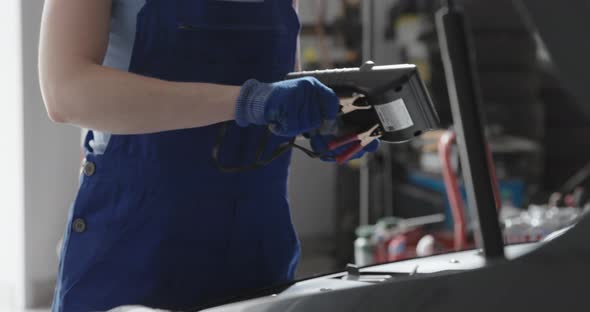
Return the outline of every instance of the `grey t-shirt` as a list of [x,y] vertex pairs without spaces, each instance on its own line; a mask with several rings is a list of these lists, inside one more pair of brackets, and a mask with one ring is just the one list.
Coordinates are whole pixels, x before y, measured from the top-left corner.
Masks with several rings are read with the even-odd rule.
[[[146,0],[113,0],[111,18],[109,40],[108,48],[104,60],[103,65],[121,70],[127,71],[130,63],[134,42],[136,31],[136,26],[137,16],[139,12],[144,5]],[[108,144],[111,135],[109,133],[94,131],[94,139],[89,143],[95,154],[103,154]]]

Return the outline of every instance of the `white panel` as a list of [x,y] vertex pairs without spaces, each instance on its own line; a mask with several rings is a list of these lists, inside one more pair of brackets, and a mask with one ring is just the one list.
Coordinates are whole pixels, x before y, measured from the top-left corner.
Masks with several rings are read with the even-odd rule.
[[22,300],[23,258],[22,246],[23,232],[23,173],[22,98],[20,42],[20,8],[18,0],[8,0],[3,2],[2,10],[0,10],[0,39],[3,43],[3,47],[0,51],[0,84],[2,88],[0,92],[0,113],[2,117],[0,124],[0,189],[0,238],[1,242],[0,247],[0,309],[14,309],[21,306]]

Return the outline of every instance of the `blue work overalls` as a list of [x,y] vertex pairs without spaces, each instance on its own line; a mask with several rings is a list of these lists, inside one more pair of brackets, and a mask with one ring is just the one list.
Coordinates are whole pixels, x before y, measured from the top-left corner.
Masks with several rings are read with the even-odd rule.
[[[70,214],[62,254],[53,311],[100,311],[123,305],[136,304],[168,309],[183,310],[239,293],[245,290],[292,280],[299,253],[299,244],[291,222],[286,192],[290,153],[285,154],[264,168],[240,173],[222,173],[213,164],[211,155],[221,124],[204,127],[141,135],[113,135],[103,156],[94,154],[88,144],[93,132],[86,137],[86,156],[83,166],[82,182]],[[139,13],[135,44],[129,72],[171,81],[204,82],[239,86],[251,77],[266,82],[282,80],[294,67],[299,22],[290,0],[242,1],[196,0],[149,0]],[[261,141],[267,134],[266,127],[253,126],[241,128],[231,121],[219,152],[220,162],[227,166],[251,165]],[[282,143],[290,139],[273,136],[265,152],[267,157]]]

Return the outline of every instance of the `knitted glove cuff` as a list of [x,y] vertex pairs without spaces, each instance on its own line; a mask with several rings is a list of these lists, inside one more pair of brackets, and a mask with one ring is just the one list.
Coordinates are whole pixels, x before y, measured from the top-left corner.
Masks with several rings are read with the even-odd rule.
[[263,125],[267,124],[265,117],[265,109],[266,103],[273,90],[272,85],[270,84],[260,82],[254,79],[247,80],[241,88],[240,93],[237,100],[235,116],[235,120],[238,125],[242,127],[245,127],[251,124],[258,125]]

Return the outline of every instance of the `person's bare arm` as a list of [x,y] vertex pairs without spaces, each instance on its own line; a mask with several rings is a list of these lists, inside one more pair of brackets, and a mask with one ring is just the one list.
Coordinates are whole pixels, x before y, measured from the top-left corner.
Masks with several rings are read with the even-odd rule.
[[235,86],[228,86],[200,83],[178,83],[149,78],[101,66],[107,47],[112,0],[46,0],[43,16],[39,57],[41,86],[47,111],[53,121],[119,134],[131,134],[155,132],[203,126],[234,119],[235,104],[240,88]]

